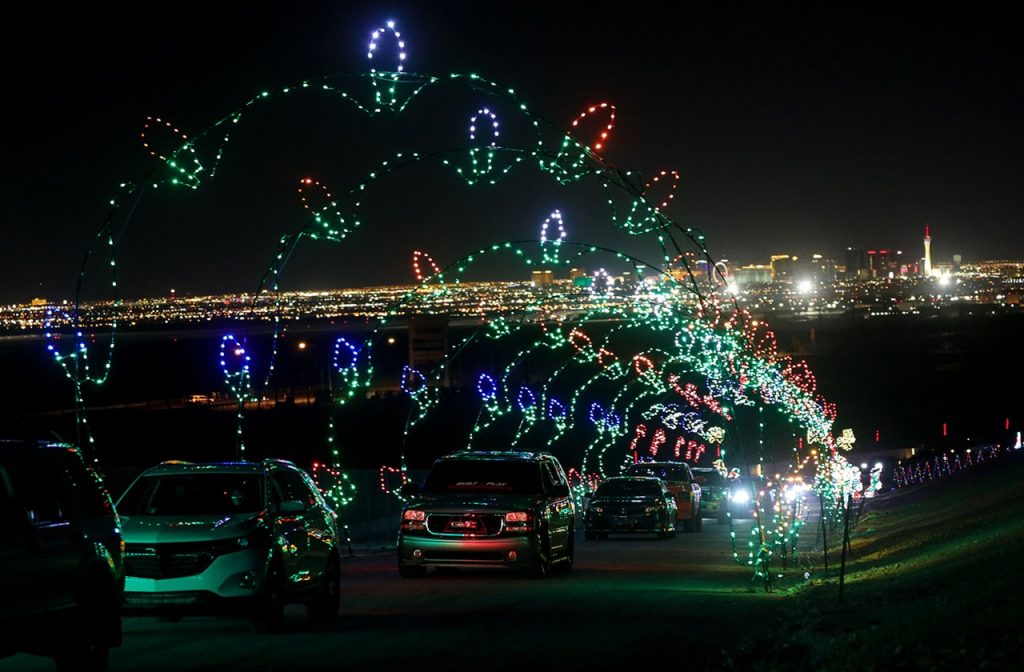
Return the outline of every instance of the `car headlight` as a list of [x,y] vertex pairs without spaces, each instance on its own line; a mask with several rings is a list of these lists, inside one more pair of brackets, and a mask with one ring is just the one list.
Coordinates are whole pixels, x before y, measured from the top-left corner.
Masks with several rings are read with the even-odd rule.
[[750,494],[744,489],[742,490],[732,491],[730,494],[730,498],[732,502],[739,504],[747,504],[750,500]]

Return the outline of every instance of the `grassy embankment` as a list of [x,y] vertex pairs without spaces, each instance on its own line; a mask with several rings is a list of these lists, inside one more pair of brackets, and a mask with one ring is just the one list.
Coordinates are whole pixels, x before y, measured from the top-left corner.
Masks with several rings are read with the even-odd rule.
[[1024,659],[1024,455],[1013,455],[928,483],[885,494],[868,503],[851,536],[852,555],[848,560],[843,603],[838,600],[838,546],[830,555],[832,572],[817,568],[816,577],[795,590],[785,606],[782,623],[770,639],[735,650],[726,666],[736,669],[779,669],[791,667],[813,670],[982,670],[1021,669]]

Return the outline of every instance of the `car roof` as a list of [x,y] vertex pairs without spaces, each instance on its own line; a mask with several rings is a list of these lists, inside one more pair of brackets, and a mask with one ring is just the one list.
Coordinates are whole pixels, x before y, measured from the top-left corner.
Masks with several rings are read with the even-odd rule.
[[18,439],[0,439],[0,450],[12,451],[59,450],[77,452],[77,448],[72,444],[66,442],[56,441],[37,440],[37,441]]
[[232,462],[194,463],[179,461],[168,461],[157,465],[146,470],[143,475],[147,476],[160,475],[180,475],[206,473],[228,474],[226,473],[262,475],[267,465],[289,467],[295,467],[292,463],[282,460],[270,460],[263,462]]
[[601,481],[601,484],[607,483],[613,481],[623,481],[652,482],[661,483],[662,479],[652,476],[619,476],[607,478]]
[[488,450],[462,450],[439,458],[438,461],[444,461],[461,459],[499,461],[508,461],[512,460],[525,461],[537,461],[541,459],[554,457],[551,453],[543,452],[518,451],[496,450],[492,451]]

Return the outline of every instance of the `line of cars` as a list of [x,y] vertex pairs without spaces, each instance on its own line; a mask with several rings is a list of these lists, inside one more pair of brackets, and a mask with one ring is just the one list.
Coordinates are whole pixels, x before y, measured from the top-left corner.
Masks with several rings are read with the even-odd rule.
[[[0,615],[0,658],[18,651],[54,656],[59,670],[105,670],[109,649],[121,643],[121,609],[177,620],[189,612],[246,614],[261,631],[279,628],[285,604],[304,604],[314,622],[335,619],[340,603],[340,554],[337,517],[307,473],[287,461],[199,464],[171,461],[149,469],[136,478],[114,505],[102,482],[73,446],[65,443],[0,441],[0,593],[5,597]],[[406,484],[397,547],[399,574],[405,579],[423,576],[428,568],[501,567],[517,569],[534,578],[572,569],[575,561],[576,507],[566,474],[556,457],[545,452],[463,451],[437,459],[422,485]],[[687,532],[700,532],[705,512],[718,513],[723,491],[715,480],[681,462],[643,462],[628,466],[623,476],[604,480],[587,501],[582,521],[586,539],[602,539],[613,533],[652,532],[662,539],[675,535],[678,526]]]
[[[401,519],[397,545],[399,574],[404,578],[423,577],[429,568],[441,569],[495,567],[517,569],[529,576],[542,577],[556,569],[571,570],[575,560],[575,531],[580,521],[565,472],[555,456],[545,452],[461,451],[437,460],[421,486],[410,482],[400,490],[406,502]],[[723,518],[726,510],[747,517],[750,508],[740,500],[745,487],[738,483],[720,484],[703,471],[692,471],[685,462],[639,462],[626,468],[622,476],[605,479],[587,499],[581,520],[586,540],[606,539],[610,533],[652,533],[663,539],[675,536],[678,527],[685,532],[701,532],[705,514]]]

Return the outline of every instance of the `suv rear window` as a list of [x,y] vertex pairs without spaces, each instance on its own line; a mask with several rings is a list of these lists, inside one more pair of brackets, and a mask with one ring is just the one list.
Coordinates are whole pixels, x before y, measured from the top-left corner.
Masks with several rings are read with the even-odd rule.
[[612,479],[601,484],[596,491],[595,496],[621,496],[658,495],[662,493],[662,488],[661,484],[655,481],[622,480]]
[[664,465],[642,464],[633,464],[626,470],[626,475],[635,476],[652,476],[669,481],[690,481],[688,472],[685,467],[672,465]]
[[262,510],[262,477],[256,474],[204,473],[141,477],[125,492],[118,504],[118,511],[124,515],[147,515],[170,516],[195,515],[229,515]]
[[530,493],[541,493],[541,475],[537,464],[532,462],[504,460],[447,460],[435,464],[428,475],[423,487],[423,492]]
[[726,484],[724,477],[716,470],[703,471],[695,470],[693,472],[694,479],[701,485],[708,485],[718,487],[724,487]]

